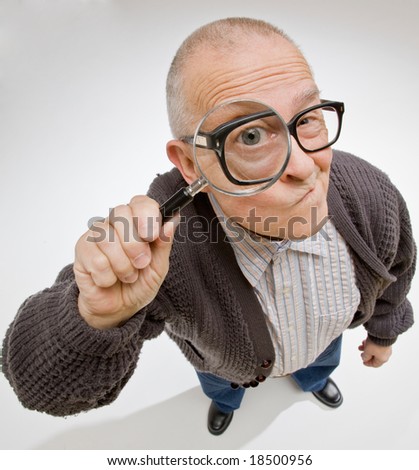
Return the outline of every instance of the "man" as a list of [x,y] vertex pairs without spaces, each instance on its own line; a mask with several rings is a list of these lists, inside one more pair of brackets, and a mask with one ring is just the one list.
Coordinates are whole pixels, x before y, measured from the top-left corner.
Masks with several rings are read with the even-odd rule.
[[[204,391],[211,399],[207,429],[216,436],[226,431],[246,389],[263,383],[267,377],[290,375],[304,391],[311,391],[325,406],[339,407],[344,398],[330,376],[339,363],[341,335],[346,328],[363,324],[369,334],[360,347],[363,364],[377,368],[389,359],[393,342],[413,324],[412,309],[406,298],[415,266],[415,249],[407,210],[400,194],[384,174],[366,162],[343,152],[332,152],[330,145],[307,150],[302,143],[300,127],[307,125],[307,109],[323,106],[309,66],[300,51],[285,34],[265,22],[247,19],[225,19],[202,27],[183,43],[172,64],[167,81],[168,113],[174,137],[167,145],[168,156],[177,168],[155,179],[147,196],[136,196],[126,205],[113,208],[112,216],[88,230],[77,242],[74,265],[64,268],[52,287],[26,300],[8,331],[3,349],[5,373],[24,406],[57,415],[73,414],[113,402],[134,371],[143,341],[156,337],[165,330],[195,367]],[[199,176],[188,140],[203,115],[216,106],[231,99],[260,100],[275,109],[287,123],[299,116],[291,138],[292,147],[289,162],[278,181],[261,194],[237,198],[206,189],[181,211],[182,220],[177,216],[162,225],[159,207],[174,192]],[[236,244],[233,220],[239,220],[243,235]]]

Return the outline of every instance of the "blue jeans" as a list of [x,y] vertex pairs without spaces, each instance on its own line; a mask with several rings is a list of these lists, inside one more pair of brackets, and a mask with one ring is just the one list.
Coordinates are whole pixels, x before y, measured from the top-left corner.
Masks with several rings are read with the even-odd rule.
[[[299,370],[292,374],[292,377],[300,388],[306,392],[318,391],[323,389],[329,377],[339,364],[341,354],[342,334],[332,342],[320,356],[311,364],[307,367]],[[239,408],[246,389],[242,387],[235,389],[231,388],[231,382],[222,378],[209,373],[197,372],[201,385],[204,392],[217,406],[223,413],[228,413]]]

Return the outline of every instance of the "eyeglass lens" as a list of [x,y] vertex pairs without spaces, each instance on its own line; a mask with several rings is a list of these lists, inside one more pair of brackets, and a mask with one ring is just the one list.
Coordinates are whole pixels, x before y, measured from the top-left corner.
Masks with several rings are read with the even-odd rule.
[[337,112],[333,107],[325,107],[316,109],[309,111],[300,117],[296,124],[296,131],[299,143],[305,150],[312,151],[318,150],[328,146],[335,141],[339,130],[339,116]]

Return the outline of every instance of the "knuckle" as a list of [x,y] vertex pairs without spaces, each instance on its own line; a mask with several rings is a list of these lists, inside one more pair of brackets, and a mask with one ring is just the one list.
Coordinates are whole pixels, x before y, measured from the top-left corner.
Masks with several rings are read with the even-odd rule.
[[107,258],[103,255],[96,255],[91,258],[90,262],[90,266],[91,276],[95,284],[99,287],[106,288],[110,287],[116,283],[117,278],[111,267]]
[[91,262],[91,267],[92,271],[98,273],[105,274],[111,271],[112,271],[108,260],[105,255],[99,254],[97,254],[92,257]]
[[145,201],[151,199],[147,196],[143,195],[137,195],[133,197],[132,197],[129,203],[129,206],[133,206],[141,204],[143,204]]
[[131,217],[131,211],[128,205],[119,205],[111,209],[109,216],[109,222],[113,225],[116,223],[120,222],[124,222],[125,220],[129,221]]
[[129,206],[126,204],[120,204],[116,206],[111,210],[113,211],[117,214],[121,213],[125,213],[129,210]]
[[147,196],[136,196],[130,200],[129,205],[132,209],[135,215],[148,214],[152,215],[156,215],[159,211],[159,206],[158,202],[151,198]]

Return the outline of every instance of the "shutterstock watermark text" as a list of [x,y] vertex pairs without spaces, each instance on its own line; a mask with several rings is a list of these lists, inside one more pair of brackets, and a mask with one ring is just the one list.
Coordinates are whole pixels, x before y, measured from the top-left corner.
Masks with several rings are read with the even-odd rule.
[[[249,232],[255,238],[289,239],[296,240],[307,237],[298,234],[309,233],[311,237],[322,237],[327,241],[331,240],[323,227],[332,216],[327,215],[319,219],[317,207],[311,207],[309,220],[301,216],[290,217],[285,223],[280,224],[277,216],[262,217],[257,215],[256,209],[251,209],[246,217],[214,217],[209,219],[201,215],[186,217],[181,214],[176,236],[176,241],[181,244],[186,242],[200,244],[209,242],[218,243],[220,236],[225,238],[225,232],[218,227],[220,223],[228,228],[228,241],[234,243],[241,242]],[[140,222],[139,218],[135,216],[130,220],[121,216],[115,216],[114,211],[110,208],[108,218],[93,217],[87,222],[91,232],[86,241],[98,243],[104,241],[114,242],[118,239],[125,242],[152,240],[156,225],[159,223],[158,218],[154,217],[141,218],[142,236],[140,237],[136,228]],[[162,231],[159,237],[164,241],[169,241]],[[118,230],[108,230],[109,225]]]

